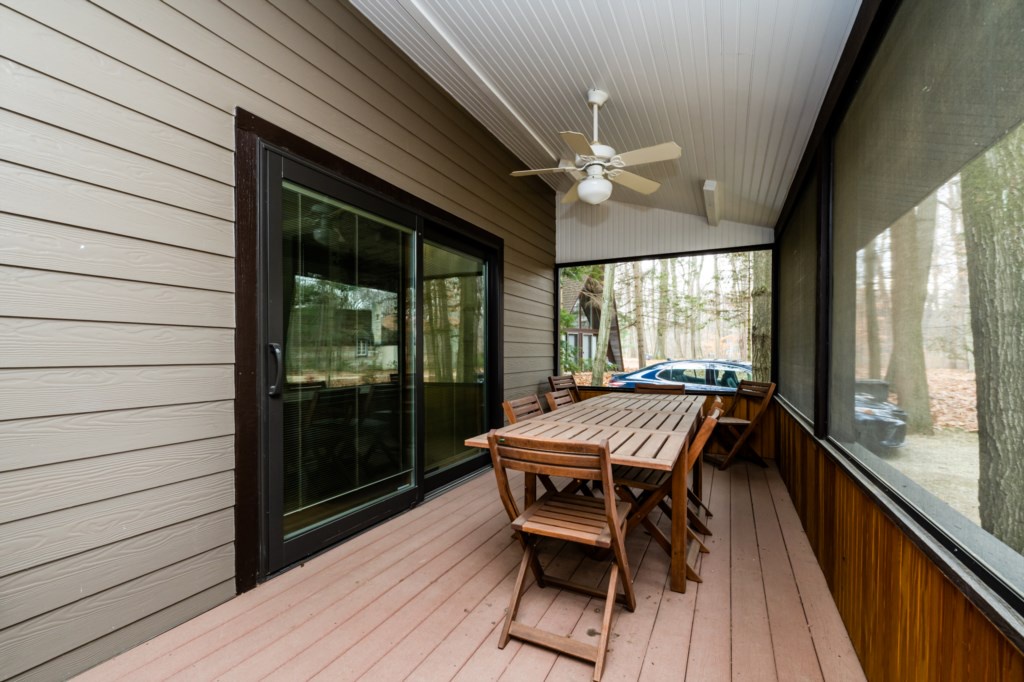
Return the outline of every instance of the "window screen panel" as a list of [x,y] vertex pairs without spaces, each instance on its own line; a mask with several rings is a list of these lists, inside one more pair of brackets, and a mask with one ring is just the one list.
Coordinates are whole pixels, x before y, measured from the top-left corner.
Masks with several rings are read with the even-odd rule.
[[778,392],[809,420],[813,420],[814,408],[815,333],[815,312],[817,265],[816,214],[817,203],[813,189],[816,183],[812,180],[800,195],[790,221],[783,233],[780,246],[779,309],[779,381]]
[[980,556],[1011,584],[1023,587],[1020,553],[1024,551],[1024,428],[1024,274],[1024,62],[1024,3],[1014,0],[981,2],[904,0],[836,134],[834,145],[834,227],[830,434],[847,449],[893,481],[893,486],[918,497],[920,509],[937,518],[949,510],[970,521],[942,526],[968,546],[984,530],[1013,556],[1009,562],[989,548]]

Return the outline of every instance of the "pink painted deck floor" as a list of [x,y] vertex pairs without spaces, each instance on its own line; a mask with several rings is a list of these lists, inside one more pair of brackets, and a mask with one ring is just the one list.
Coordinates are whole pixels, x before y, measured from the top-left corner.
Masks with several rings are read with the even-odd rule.
[[[515,640],[502,651],[497,648],[498,633],[522,551],[511,536],[492,475],[488,472],[84,674],[79,680],[370,680],[378,682],[397,680],[552,680],[590,680],[592,666]],[[668,591],[668,556],[640,529],[629,537],[627,547],[639,602],[634,614],[618,607],[603,680],[864,680],[863,672],[777,470],[739,464],[724,472],[707,470],[706,489],[713,514],[707,554],[700,557],[701,584],[690,582],[685,595]],[[519,619],[582,640],[595,642],[602,603],[577,594],[530,585],[524,597]],[[550,572],[599,585],[607,578],[607,563],[592,561],[574,548],[551,542],[543,559]]]

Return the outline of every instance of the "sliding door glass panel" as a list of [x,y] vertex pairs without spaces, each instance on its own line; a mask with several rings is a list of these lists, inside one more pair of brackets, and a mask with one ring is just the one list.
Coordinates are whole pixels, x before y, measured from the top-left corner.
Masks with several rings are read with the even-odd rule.
[[483,260],[425,241],[423,248],[423,336],[425,451],[425,470],[428,476],[461,463],[477,455],[479,451],[463,446],[464,439],[486,430],[485,401],[488,378],[486,374],[486,266]]
[[283,529],[284,541],[336,521],[414,485],[410,359],[414,347],[409,333],[414,275],[414,234],[408,229],[286,180],[282,185],[281,268],[279,307],[283,329]]

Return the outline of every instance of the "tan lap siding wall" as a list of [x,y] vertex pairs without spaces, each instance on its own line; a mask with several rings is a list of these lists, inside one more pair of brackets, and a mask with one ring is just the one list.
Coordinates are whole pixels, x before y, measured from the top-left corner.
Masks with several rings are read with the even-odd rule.
[[505,240],[505,314],[506,395],[539,389],[551,369],[553,350],[554,195],[539,184],[508,179],[517,162],[347,6],[334,0],[102,0],[68,3],[2,0],[0,6],[0,366],[0,656],[0,678],[52,679],[68,676],[198,614],[233,595],[234,110],[244,108]]

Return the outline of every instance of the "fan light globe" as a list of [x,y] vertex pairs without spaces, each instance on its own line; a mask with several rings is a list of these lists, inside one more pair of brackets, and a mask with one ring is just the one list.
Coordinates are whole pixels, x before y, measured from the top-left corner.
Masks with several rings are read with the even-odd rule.
[[580,181],[577,188],[577,192],[580,200],[586,203],[594,205],[599,204],[607,199],[611,196],[613,187],[611,182],[604,177],[596,176],[591,176]]

